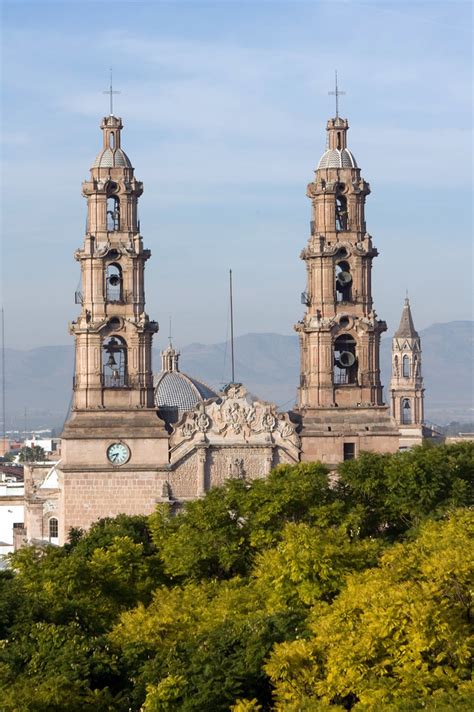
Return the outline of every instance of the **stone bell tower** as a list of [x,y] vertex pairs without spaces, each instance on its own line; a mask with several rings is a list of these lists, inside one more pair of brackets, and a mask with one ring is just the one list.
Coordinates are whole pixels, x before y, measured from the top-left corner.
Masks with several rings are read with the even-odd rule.
[[414,326],[409,300],[407,296],[403,309],[400,324],[392,339],[392,368],[391,391],[392,414],[397,423],[400,430],[400,448],[405,448],[421,443],[423,439],[424,401],[424,391],[421,367],[421,340]]
[[111,113],[102,120],[103,146],[92,167],[90,179],[82,184],[82,192],[87,201],[87,221],[83,246],[74,253],[81,269],[81,288],[76,294],[76,301],[80,306],[80,315],[69,327],[75,339],[75,368],[72,411],[62,434],[60,540],[64,541],[70,526],[87,528],[96,518],[122,512],[130,514],[153,510],[155,503],[155,493],[161,490],[159,471],[167,462],[167,434],[155,411],[151,354],[153,334],[158,331],[158,324],[150,320],[145,310],[144,266],[151,253],[143,247],[137,207],[144,185],[135,178],[131,162],[121,147],[122,120]]
[[395,451],[398,447],[398,433],[383,399],[379,360],[380,336],[387,328],[384,321],[378,319],[373,306],[371,277],[373,260],[378,254],[366,229],[365,206],[371,188],[364,179],[353,155],[347,146],[348,122],[337,115],[327,123],[327,149],[319,161],[314,180],[308,187],[307,194],[312,204],[311,236],[300,257],[306,262],[307,287],[301,298],[306,308],[305,315],[295,328],[299,334],[301,359],[298,408],[302,421],[302,459],[319,460],[333,464],[356,456],[360,450]]

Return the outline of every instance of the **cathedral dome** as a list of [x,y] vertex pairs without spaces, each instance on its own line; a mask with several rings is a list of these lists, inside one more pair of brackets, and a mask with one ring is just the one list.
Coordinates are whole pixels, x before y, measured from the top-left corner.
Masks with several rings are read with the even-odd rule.
[[218,398],[218,394],[201,382],[179,371],[178,364],[179,353],[170,345],[162,354],[162,370],[155,378],[155,403],[160,417],[169,425],[177,422],[183,413],[195,407],[198,403],[211,398]]
[[114,151],[111,147],[106,147],[98,154],[93,164],[92,168],[107,168],[122,167],[131,168],[132,165],[128,157],[121,148],[116,148]]
[[341,149],[333,148],[325,151],[318,164],[317,169],[338,168],[357,168],[357,164],[353,155],[349,149],[345,148]]

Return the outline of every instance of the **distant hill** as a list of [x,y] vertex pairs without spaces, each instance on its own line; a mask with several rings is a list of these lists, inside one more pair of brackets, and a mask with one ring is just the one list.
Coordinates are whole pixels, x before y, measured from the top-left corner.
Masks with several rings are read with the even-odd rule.
[[[54,427],[61,430],[70,402],[74,353],[72,345],[42,347],[26,351],[6,349],[7,419],[7,429],[24,428],[26,407],[27,428]],[[466,421],[474,420],[472,367],[473,355],[473,321],[453,321],[447,323],[435,324],[420,332],[423,351],[423,372],[426,390],[426,418],[443,425],[453,420]],[[276,403],[285,410],[294,405],[299,377],[299,352],[297,336],[266,333],[255,333],[241,336],[235,339],[235,376],[252,392],[262,398]],[[194,343],[181,348],[180,370],[196,377],[217,389],[230,380],[230,347],[224,343],[208,345]],[[390,358],[391,338],[382,340],[381,360],[383,382],[387,387],[390,377]],[[155,371],[160,369],[159,352],[154,350]]]

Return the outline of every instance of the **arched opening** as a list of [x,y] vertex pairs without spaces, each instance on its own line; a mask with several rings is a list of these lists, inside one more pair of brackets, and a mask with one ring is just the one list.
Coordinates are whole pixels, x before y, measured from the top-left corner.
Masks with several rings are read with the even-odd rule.
[[346,231],[348,223],[347,198],[343,195],[336,195],[336,231]]
[[128,385],[127,370],[127,346],[125,341],[121,338],[117,336],[111,336],[104,340],[102,349],[103,379],[103,385],[108,388],[124,387]]
[[404,378],[409,378],[410,376],[410,360],[408,355],[404,355],[402,361],[402,374]]
[[336,272],[335,276],[336,284],[336,298],[337,302],[350,302],[352,298],[352,276],[350,272],[350,264],[346,261],[341,261],[336,264]]
[[106,298],[107,302],[123,302],[123,279],[121,267],[115,263],[107,264],[106,271]]
[[113,151],[115,148],[115,136],[114,132],[110,132],[109,137],[109,146]]
[[107,231],[116,231],[120,229],[120,202],[118,196],[110,196],[107,200]]
[[334,385],[347,385],[357,383],[357,371],[358,373],[356,350],[356,340],[349,334],[342,334],[334,341]]
[[341,132],[338,131],[337,134],[337,149],[340,150],[341,148]]
[[402,399],[401,416],[401,420],[402,424],[411,424],[412,422],[411,406],[410,402],[411,401],[407,398]]
[[58,523],[58,519],[55,517],[50,517],[48,524],[48,530],[49,528],[48,537],[50,542],[57,543],[59,535]]

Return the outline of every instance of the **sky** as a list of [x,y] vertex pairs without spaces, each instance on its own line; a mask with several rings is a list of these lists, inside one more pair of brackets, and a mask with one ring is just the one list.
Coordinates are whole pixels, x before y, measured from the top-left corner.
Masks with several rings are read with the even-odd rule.
[[433,323],[472,318],[472,121],[471,2],[258,1],[176,2],[2,0],[2,287],[6,345],[17,348],[72,343],[66,324],[78,315],[74,297],[80,270],[72,255],[84,239],[86,204],[80,188],[102,144],[100,121],[108,111],[109,67],[114,67],[115,113],[123,118],[122,144],[145,188],[139,207],[144,244],[153,252],[146,268],[147,312],[162,325],[155,346],[165,346],[171,314],[175,344],[222,342],[228,335],[228,269],[233,269],[235,333],[268,332],[290,334],[303,312],[299,294],[305,289],[305,267],[299,256],[309,237],[310,204],[305,191],[325,146],[326,120],[334,115],[334,69],[339,70],[340,114],[350,120],[349,145],[371,189],[366,211],[367,227],[380,254],[374,262],[373,293],[377,314],[388,322],[388,334],[396,329],[407,289],[418,330]]

